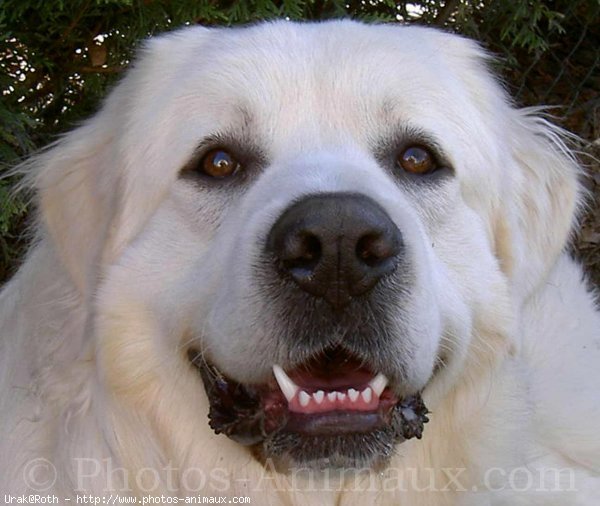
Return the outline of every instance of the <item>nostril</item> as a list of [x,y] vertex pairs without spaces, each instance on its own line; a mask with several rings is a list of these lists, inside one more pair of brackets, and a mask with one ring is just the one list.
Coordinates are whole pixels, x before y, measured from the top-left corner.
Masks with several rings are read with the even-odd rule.
[[300,232],[287,237],[283,253],[280,257],[282,261],[283,267],[287,270],[300,274],[308,274],[314,270],[321,259],[322,251],[322,247],[320,239],[314,234],[309,232]]
[[397,255],[397,249],[392,241],[387,237],[379,233],[363,235],[357,242],[355,252],[358,259],[363,263],[370,267],[374,267],[386,260]]
[[302,290],[311,295],[323,298],[337,310],[346,307],[352,298],[369,292],[380,280],[394,272],[400,262],[404,245],[401,233],[384,209],[369,197],[348,193],[313,194],[294,203],[282,213],[273,225],[266,239],[266,253],[280,278],[285,281],[292,281]]

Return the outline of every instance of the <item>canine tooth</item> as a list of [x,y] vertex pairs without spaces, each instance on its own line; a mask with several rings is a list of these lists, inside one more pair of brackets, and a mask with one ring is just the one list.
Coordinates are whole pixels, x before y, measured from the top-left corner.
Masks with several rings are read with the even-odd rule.
[[372,391],[370,387],[368,387],[360,393],[363,399],[366,403],[369,403],[371,401],[372,397]]
[[333,391],[328,393],[327,394],[327,398],[330,402],[334,402],[336,400],[337,396],[337,392]]
[[311,397],[308,393],[304,391],[300,391],[299,396],[299,402],[302,407],[305,407],[309,404]]
[[273,371],[278,384],[282,392],[286,398],[288,402],[292,400],[300,388],[293,382],[285,372],[279,365],[275,364],[273,367]]
[[337,392],[337,399],[340,401],[344,401],[346,397],[346,394],[341,392]]
[[324,398],[324,391],[320,390],[319,390],[313,394],[313,397],[315,401],[317,404],[321,404]]
[[358,399],[359,395],[359,393],[357,390],[350,388],[347,393],[351,401],[354,402]]
[[372,389],[375,395],[379,397],[387,385],[388,381],[387,377],[381,373],[378,373],[369,383],[369,385]]

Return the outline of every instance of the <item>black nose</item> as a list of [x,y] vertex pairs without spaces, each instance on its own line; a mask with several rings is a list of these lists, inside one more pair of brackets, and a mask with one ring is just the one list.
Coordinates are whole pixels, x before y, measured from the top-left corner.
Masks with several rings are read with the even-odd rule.
[[291,277],[303,290],[315,296],[323,297],[337,309],[344,308],[352,297],[367,293],[383,278],[395,269],[403,246],[402,235],[385,211],[372,199],[364,195],[349,193],[334,193],[309,196],[294,204],[283,213],[272,228],[267,241],[267,248],[276,257],[280,274]]

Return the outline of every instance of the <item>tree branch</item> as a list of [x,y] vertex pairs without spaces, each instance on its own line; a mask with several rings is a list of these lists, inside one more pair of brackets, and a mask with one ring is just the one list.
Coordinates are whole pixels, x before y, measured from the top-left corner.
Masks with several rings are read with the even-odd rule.
[[88,0],[82,7],[75,16],[70,24],[66,29],[61,36],[59,40],[63,42],[67,40],[71,33],[79,23],[86,11],[90,5],[90,1]]
[[434,24],[438,26],[444,26],[460,2],[460,0],[446,0],[445,4],[440,10],[434,20]]
[[105,74],[118,73],[124,71],[126,67],[125,66],[99,67],[86,66],[82,67],[77,67],[72,70],[76,72],[87,73],[98,73]]

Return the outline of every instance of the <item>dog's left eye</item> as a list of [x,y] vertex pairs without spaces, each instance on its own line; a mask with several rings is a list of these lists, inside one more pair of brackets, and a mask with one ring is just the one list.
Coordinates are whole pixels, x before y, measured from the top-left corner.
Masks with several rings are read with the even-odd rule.
[[413,174],[422,175],[430,173],[438,168],[437,164],[433,155],[429,150],[421,146],[411,146],[406,149],[398,156],[397,161],[398,165],[405,171]]
[[220,179],[228,177],[232,175],[239,170],[240,164],[233,155],[227,151],[222,149],[213,149],[205,154],[202,158],[199,165],[199,170],[210,177]]

